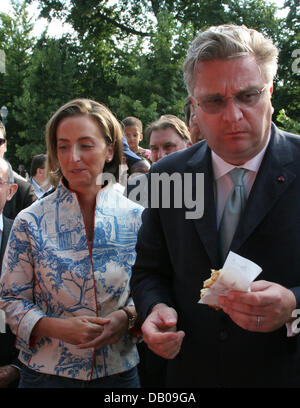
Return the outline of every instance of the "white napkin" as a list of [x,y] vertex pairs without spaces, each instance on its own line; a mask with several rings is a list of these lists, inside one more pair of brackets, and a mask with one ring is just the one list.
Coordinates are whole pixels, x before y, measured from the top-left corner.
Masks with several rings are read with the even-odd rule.
[[230,290],[250,291],[250,286],[256,277],[261,273],[262,269],[253,262],[235,253],[230,251],[219,276],[216,282],[210,287],[199,301],[199,303],[218,306],[218,297],[221,295],[226,296]]

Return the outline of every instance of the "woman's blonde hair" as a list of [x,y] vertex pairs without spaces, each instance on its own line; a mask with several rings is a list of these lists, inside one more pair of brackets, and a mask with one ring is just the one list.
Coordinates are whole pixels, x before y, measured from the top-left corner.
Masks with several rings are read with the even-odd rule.
[[114,151],[114,155],[112,161],[106,163],[103,169],[103,173],[112,173],[117,181],[119,177],[119,166],[121,163],[123,143],[121,125],[109,109],[104,105],[92,100],[86,99],[74,99],[61,107],[55,112],[46,125],[46,132],[45,136],[47,148],[47,156],[46,169],[49,181],[51,185],[56,187],[62,175],[59,165],[57,154],[57,141],[56,134],[59,123],[65,118],[70,117],[86,116],[94,120],[103,135],[107,145],[113,145]]

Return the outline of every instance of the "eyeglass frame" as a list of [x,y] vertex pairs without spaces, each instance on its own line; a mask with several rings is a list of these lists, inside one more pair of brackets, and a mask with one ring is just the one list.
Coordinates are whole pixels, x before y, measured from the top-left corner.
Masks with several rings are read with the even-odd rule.
[[[222,105],[219,110],[212,112],[211,112],[204,108],[201,104],[201,102],[204,103],[199,101],[198,102],[194,96],[191,97],[197,106],[201,108],[205,113],[212,114],[217,114],[223,111],[225,108],[227,104],[228,99],[233,99],[237,105],[241,107],[242,108],[247,108],[255,106],[259,101],[262,94],[267,88],[267,85],[263,85],[265,86],[260,90],[253,88],[255,89],[249,89],[241,91],[234,95],[227,97],[223,97],[217,94],[211,96],[220,97],[223,103],[223,107]],[[247,105],[240,101],[238,98],[239,95],[251,92],[255,92],[256,90],[258,97],[257,101],[256,101],[252,104]]]
[[8,181],[4,181],[0,179],[0,188],[5,184],[12,185],[10,184],[14,184],[12,183],[7,180]]

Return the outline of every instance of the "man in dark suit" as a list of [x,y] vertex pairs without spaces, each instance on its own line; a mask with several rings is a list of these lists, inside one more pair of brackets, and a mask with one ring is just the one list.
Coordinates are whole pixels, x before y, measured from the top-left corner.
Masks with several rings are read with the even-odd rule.
[[[205,139],[186,150],[170,155],[152,166],[150,177],[162,173],[194,176],[191,191],[196,204],[197,190],[202,187],[195,183],[195,174],[204,174],[204,194],[199,198],[204,200],[204,211],[199,218],[193,217],[189,207],[178,207],[178,189],[170,191],[170,208],[163,208],[159,199],[157,207],[145,209],[137,244],[137,256],[131,280],[133,298],[141,321],[144,340],[152,351],[168,360],[167,387],[261,387],[300,386],[300,347],[297,322],[300,302],[300,137],[278,130],[271,121],[273,110],[271,99],[273,80],[277,67],[277,50],[273,43],[259,33],[242,26],[221,26],[208,29],[192,42],[184,66],[184,77]],[[220,311],[198,303],[204,280],[210,277],[211,269],[221,269],[229,249],[257,264],[263,269],[258,281],[253,282],[249,292],[230,291],[227,297],[219,297]],[[237,190],[240,195],[240,202],[246,202],[236,214],[240,217],[232,239],[224,253],[225,243],[221,231],[230,209],[237,208]],[[233,174],[237,171],[244,174],[238,183],[234,182]]]
[[[190,135],[187,127],[183,121],[174,115],[162,115],[159,119],[149,124],[146,129],[146,136],[152,155],[152,163],[157,162],[166,156],[177,151],[186,149],[191,143]],[[137,345],[140,358],[140,362],[138,367],[141,386],[144,388],[162,388],[165,383],[165,360],[150,351],[145,343],[142,342]],[[140,174],[129,179],[124,193],[128,198],[144,207],[147,206],[147,194],[148,174]]]
[[[1,275],[2,262],[13,220],[7,218],[2,214],[5,203],[10,200],[16,192],[18,187],[16,183],[14,183],[14,176],[10,164],[0,157],[0,221],[1,229],[0,266],[0,273]],[[17,356],[18,352],[14,347],[14,337],[9,328],[6,324],[6,333],[0,333],[0,388],[16,386],[19,377],[19,373]],[[0,318],[4,318],[2,314]]]
[[[23,209],[31,205],[37,198],[34,191],[33,186],[22,177],[15,172],[14,172],[14,182],[19,186],[16,193],[11,200],[7,202],[3,210],[3,213],[7,218],[14,219],[19,212]],[[0,157],[3,158],[7,148],[6,131],[4,125],[0,120]]]

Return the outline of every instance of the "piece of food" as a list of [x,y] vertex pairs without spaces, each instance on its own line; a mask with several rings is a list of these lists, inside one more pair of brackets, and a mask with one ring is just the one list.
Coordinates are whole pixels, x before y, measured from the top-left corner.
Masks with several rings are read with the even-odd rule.
[[203,286],[204,288],[208,288],[210,287],[215,283],[219,276],[221,272],[221,270],[216,270],[212,269],[210,278],[204,281]]
[[[222,270],[216,270],[212,269],[210,278],[206,279],[203,283],[203,288],[200,293],[200,294],[201,299],[208,290],[217,280]],[[217,310],[221,309],[217,306],[210,306]]]

